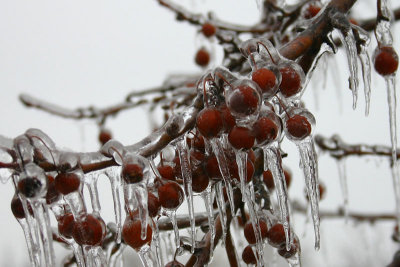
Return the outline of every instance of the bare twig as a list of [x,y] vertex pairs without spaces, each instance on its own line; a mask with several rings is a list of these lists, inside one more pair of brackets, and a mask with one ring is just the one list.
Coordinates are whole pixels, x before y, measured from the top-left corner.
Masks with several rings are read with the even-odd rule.
[[[351,219],[355,221],[366,221],[371,223],[375,223],[376,221],[389,220],[395,220],[396,216],[393,214],[388,214],[384,213],[378,214],[369,214],[353,212],[351,212],[347,215],[349,219]],[[322,211],[322,209],[319,213],[321,219],[327,219],[344,218],[345,214],[344,210],[340,208],[336,211]],[[295,201],[296,202],[292,202],[292,208],[294,212],[297,212],[306,214],[307,212],[307,207]]]
[[[390,147],[377,145],[353,144],[348,144],[342,141],[338,135],[335,135],[330,138],[326,138],[320,135],[315,135],[315,142],[321,150],[329,152],[330,156],[339,159],[350,156],[380,156],[391,157],[392,153]],[[400,156],[400,151],[397,155],[398,159]]]

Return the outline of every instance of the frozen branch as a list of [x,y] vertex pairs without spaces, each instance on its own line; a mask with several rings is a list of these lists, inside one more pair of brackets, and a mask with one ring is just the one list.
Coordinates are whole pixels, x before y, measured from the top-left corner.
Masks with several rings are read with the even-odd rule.
[[[327,138],[320,135],[315,135],[315,142],[320,149],[324,151],[329,152],[330,156],[335,157],[333,158],[339,159],[350,156],[380,156],[391,157],[392,153],[390,147],[378,145],[353,144],[348,144],[343,141],[338,135],[334,135],[330,138]],[[396,158],[400,158],[400,153],[398,153]]]

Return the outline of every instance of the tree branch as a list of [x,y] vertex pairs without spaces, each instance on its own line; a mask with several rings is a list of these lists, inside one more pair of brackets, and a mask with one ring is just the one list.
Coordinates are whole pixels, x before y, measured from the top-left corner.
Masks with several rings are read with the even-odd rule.
[[[390,158],[392,154],[390,147],[378,145],[353,144],[348,144],[342,141],[338,135],[333,135],[330,139],[317,134],[314,138],[316,144],[321,150],[329,152],[330,156],[335,157],[333,158],[339,159],[350,156],[384,156]],[[397,158],[400,158],[400,152],[397,153]]]

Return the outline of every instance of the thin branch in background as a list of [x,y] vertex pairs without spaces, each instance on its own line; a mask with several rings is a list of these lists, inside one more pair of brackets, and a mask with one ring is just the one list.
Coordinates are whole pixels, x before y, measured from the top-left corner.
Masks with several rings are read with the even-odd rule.
[[[318,147],[323,151],[329,152],[330,156],[335,157],[333,158],[339,159],[350,156],[378,156],[391,157],[392,153],[390,147],[386,146],[377,145],[355,144],[348,144],[343,141],[338,135],[334,135],[330,138],[327,138],[320,135],[316,135],[314,139]],[[398,152],[397,157],[398,159],[400,156],[400,152]]]

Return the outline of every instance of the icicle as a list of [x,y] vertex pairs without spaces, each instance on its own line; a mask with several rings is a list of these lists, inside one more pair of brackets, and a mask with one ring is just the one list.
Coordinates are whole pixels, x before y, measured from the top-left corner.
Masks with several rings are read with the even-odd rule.
[[76,191],[78,192],[73,192],[69,194],[64,196],[65,201],[68,203],[69,207],[70,208],[73,215],[76,219],[86,213],[86,207],[80,191]]
[[91,200],[93,215],[94,213],[97,217],[100,214],[101,208],[98,195],[97,182],[98,178],[98,174],[96,173],[90,173],[86,175],[84,180],[86,185],[88,186],[88,188]]
[[[210,186],[202,193],[202,197],[204,201],[208,218],[209,230],[211,234],[211,236],[210,247],[213,248],[214,246],[215,232],[214,218],[213,207],[213,200],[211,188]],[[214,251],[212,248],[210,251],[210,260],[213,256]]]
[[390,133],[392,146],[391,169],[392,176],[396,202],[396,208],[397,224],[400,225],[400,176],[398,171],[397,160],[397,134],[396,111],[396,106],[395,75],[385,77],[387,88],[387,97],[389,108]]
[[146,245],[142,247],[138,252],[139,257],[142,263],[142,266],[145,267],[153,267],[153,262],[151,260],[150,255],[149,257],[150,251],[150,247],[147,245]]
[[366,47],[363,47],[360,52],[358,56],[361,63],[363,79],[364,88],[365,102],[365,115],[368,116],[369,114],[370,105],[371,87],[371,72],[370,57],[366,49]]
[[122,262],[123,257],[122,257],[124,249],[126,248],[126,245],[124,243],[114,244],[118,247],[112,251],[110,256],[109,265],[111,267],[118,267],[122,265],[123,265]]
[[245,202],[246,200],[246,190],[247,170],[247,153],[242,151],[237,151],[236,154],[236,162],[238,167],[238,171],[240,183],[240,187],[242,194],[242,201]]
[[296,254],[291,257],[287,259],[286,259],[290,267],[301,267],[300,254],[298,251]]
[[173,229],[175,238],[174,239],[176,248],[180,248],[180,238],[178,224],[177,226],[176,211],[174,210],[170,211],[166,211],[166,213],[170,220],[172,225],[173,225]]
[[[12,169],[4,168],[0,168],[0,182],[4,184],[11,178],[13,171]],[[3,163],[12,163],[13,161],[13,160],[12,156],[8,153],[6,148],[0,147],[0,162]]]
[[119,174],[119,167],[112,167],[107,169],[105,173],[108,177],[110,181],[112,190],[113,201],[114,205],[115,221],[117,228],[116,237],[116,241],[118,244],[121,243],[122,221],[121,211],[122,207],[121,192],[122,186],[121,177]]
[[339,177],[341,189],[342,190],[343,202],[344,214],[346,222],[348,221],[348,212],[349,214],[348,207],[348,187],[347,183],[346,164],[345,159],[338,159],[337,162]]
[[141,223],[141,237],[143,240],[146,239],[147,234],[148,216],[148,206],[147,208],[148,201],[147,199],[148,195],[146,185],[141,183],[134,184],[124,184],[124,192],[125,206],[129,208],[129,210],[133,211],[138,210]]
[[264,266],[263,253],[263,241],[261,237],[261,230],[259,226],[259,220],[256,208],[254,189],[253,184],[246,185],[247,173],[247,152],[243,151],[236,151],[236,161],[238,166],[238,170],[241,186],[242,195],[247,206],[250,214],[250,219],[252,223],[253,229],[255,229],[256,245],[257,253],[255,253],[257,260],[257,266]]
[[48,214],[47,206],[39,201],[35,201],[32,203],[32,207],[34,214],[35,218],[38,223],[41,243],[44,255],[45,265],[51,267],[55,265],[55,257],[54,253],[53,244],[52,232]]
[[285,177],[282,167],[281,160],[282,160],[279,149],[274,146],[264,148],[265,160],[268,164],[268,168],[271,172],[273,177],[276,190],[276,193],[280,210],[282,223],[285,231],[286,241],[286,247],[288,251],[293,241],[290,232],[290,213],[288,200],[288,196]]
[[336,28],[340,29],[338,31],[340,39],[346,50],[347,57],[350,73],[349,82],[349,86],[352,92],[353,96],[353,109],[355,109],[357,104],[358,90],[358,71],[357,54],[357,50],[356,41],[348,19],[342,14],[337,13],[331,18],[331,22]]
[[187,148],[186,138],[182,138],[177,144],[177,148],[179,155],[181,166],[182,177],[184,182],[184,190],[186,197],[188,205],[190,225],[191,225],[190,231],[191,235],[191,253],[194,253],[196,236],[196,231],[195,224],[193,200],[192,180],[191,167],[190,163],[189,154]]
[[157,266],[164,266],[164,263],[163,265],[162,261],[160,238],[160,232],[158,226],[158,222],[153,222],[151,225],[153,232],[153,237],[152,235],[153,241],[153,242],[156,252],[156,256]]
[[224,247],[225,245],[225,243],[227,231],[227,216],[225,208],[225,203],[223,195],[223,191],[222,182],[217,182],[219,183],[215,184],[216,199],[220,217],[222,229],[222,243]]
[[229,171],[228,162],[225,155],[223,145],[224,145],[224,141],[215,138],[210,140],[213,152],[216,156],[220,171],[223,178],[226,190],[228,196],[228,200],[231,208],[232,216],[234,216],[235,212],[233,193],[233,191],[231,183],[231,176]]
[[315,249],[319,251],[320,243],[320,231],[319,226],[320,222],[319,213],[319,194],[318,173],[317,158],[314,146],[313,138],[308,137],[297,144],[299,150],[301,161],[301,166],[304,173],[306,186],[308,197],[310,201],[311,207],[311,213],[313,221],[314,226],[315,242]]
[[103,247],[97,246],[95,248],[94,246],[91,250],[94,257],[95,267],[107,267],[109,266],[107,260],[105,253],[102,248]]
[[21,226],[23,230],[28,249],[28,250],[31,266],[37,267],[41,267],[40,260],[40,248],[35,242],[33,234],[29,225],[27,219],[17,219]]

